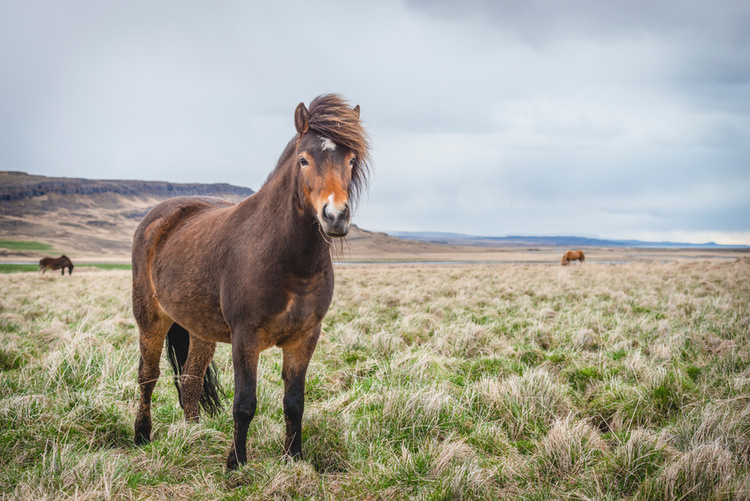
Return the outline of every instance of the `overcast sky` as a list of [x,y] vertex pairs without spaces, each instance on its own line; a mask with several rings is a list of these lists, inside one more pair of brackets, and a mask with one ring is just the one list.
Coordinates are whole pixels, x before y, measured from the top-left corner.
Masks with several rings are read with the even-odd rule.
[[750,2],[745,0],[581,1],[416,0],[259,2],[130,0],[126,2],[0,0],[0,168],[50,176],[227,183],[258,189],[294,132],[293,111],[298,103],[334,91],[361,106],[373,143],[373,174],[368,195],[359,207],[354,223],[366,229],[382,231],[446,231],[480,235],[574,235],[690,242],[750,243]]

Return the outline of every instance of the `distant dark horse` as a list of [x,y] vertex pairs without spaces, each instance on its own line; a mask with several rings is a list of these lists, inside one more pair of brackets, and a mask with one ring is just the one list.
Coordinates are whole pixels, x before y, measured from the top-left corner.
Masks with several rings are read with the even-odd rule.
[[569,251],[565,252],[563,256],[561,261],[561,265],[566,266],[572,261],[578,260],[582,264],[585,260],[585,253],[581,250],[576,250],[574,251]]
[[367,135],[359,119],[359,106],[352,108],[338,95],[321,95],[311,102],[309,109],[301,102],[293,113],[297,135],[289,142],[261,190],[237,205],[212,197],[179,197],[162,202],[146,215],[135,232],[132,257],[133,273],[133,310],[140,332],[140,361],[138,377],[142,397],[135,423],[135,442],[142,445],[151,439],[151,395],[160,373],[159,362],[165,340],[179,376],[178,391],[187,422],[199,420],[199,401],[205,411],[213,414],[220,405],[215,376],[210,366],[217,342],[231,343],[234,372],[234,438],[226,463],[230,470],[245,462],[247,430],[256,410],[257,369],[260,352],[275,345],[283,350],[282,378],[284,383],[283,409],[286,426],[285,453],[294,458],[301,457],[301,425],[306,371],[321,331],[321,322],[330,305],[334,287],[330,237],[344,237],[349,231],[351,206],[366,183],[369,159]]
[[62,269],[62,276],[65,272],[65,268],[68,268],[69,272],[69,276],[72,272],[74,266],[70,259],[67,256],[63,255],[58,258],[44,257],[39,262],[39,272],[45,273],[47,269],[54,270]]

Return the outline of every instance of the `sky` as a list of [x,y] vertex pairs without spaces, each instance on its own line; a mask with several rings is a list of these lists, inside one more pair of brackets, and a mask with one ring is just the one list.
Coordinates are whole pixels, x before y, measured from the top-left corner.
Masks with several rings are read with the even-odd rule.
[[0,169],[50,176],[233,184],[258,190],[294,133],[293,112],[297,104],[334,91],[360,107],[372,142],[372,178],[353,223],[374,231],[442,231],[484,236],[557,235],[750,245],[750,3],[745,0],[510,1],[504,0],[380,0],[376,1],[312,0],[284,2],[131,0],[127,2],[0,0]]

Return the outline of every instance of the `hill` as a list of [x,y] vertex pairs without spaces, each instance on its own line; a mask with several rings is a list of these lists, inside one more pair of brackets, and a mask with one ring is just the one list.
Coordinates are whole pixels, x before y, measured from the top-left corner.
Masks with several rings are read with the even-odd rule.
[[637,240],[619,240],[572,236],[507,236],[503,237],[479,236],[442,232],[393,232],[393,236],[410,240],[437,244],[488,247],[554,247],[567,248],[598,247],[615,248],[619,247],[638,248],[700,248],[704,249],[721,248],[742,248],[748,246],[732,246],[722,245],[710,242],[700,244],[663,241],[659,242],[653,242]]
[[[252,189],[225,184],[192,184],[127,180],[95,180],[72,178],[56,178],[0,170],[0,262],[34,262],[44,255],[66,254],[75,261],[129,262],[133,234],[142,217],[159,202],[175,196],[217,196],[237,203],[255,193]],[[397,233],[393,236],[385,233],[371,232],[352,226],[348,237],[334,248],[334,255],[339,261],[358,262],[515,262],[534,262],[559,263],[561,248],[585,248],[589,262],[658,261],[695,258],[722,259],[746,254],[747,249],[669,249],[667,245],[634,245],[621,242],[571,237],[473,237],[465,235],[442,233]]]
[[[46,243],[56,250],[89,257],[124,258],[129,255],[133,232],[141,219],[156,204],[171,197],[199,195],[220,197],[237,202],[253,194],[253,190],[226,184],[183,184],[177,183],[119,180],[95,180],[72,178],[55,178],[5,171],[0,173],[0,238],[25,240]],[[38,252],[21,250],[13,252],[0,250],[0,256],[35,257]]]
[[[0,260],[33,260],[44,254],[64,253],[89,260],[129,261],[133,232],[140,221],[151,208],[163,200],[178,196],[216,196],[236,203],[255,193],[252,189],[225,184],[189,184],[124,180],[94,180],[74,178],[55,178],[8,171],[0,171],[0,240],[19,240],[36,243],[20,248],[0,248]],[[335,253],[342,259],[370,259],[384,254],[401,257],[432,252],[443,247],[393,238],[383,233],[369,232],[353,226],[346,241]]]

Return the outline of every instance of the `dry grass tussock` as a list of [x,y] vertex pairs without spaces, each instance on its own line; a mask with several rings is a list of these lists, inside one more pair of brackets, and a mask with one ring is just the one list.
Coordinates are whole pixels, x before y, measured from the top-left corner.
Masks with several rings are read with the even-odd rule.
[[223,461],[232,436],[231,409],[232,370],[229,346],[220,346],[215,356],[228,394],[223,413],[195,424],[185,424],[165,361],[153,401],[154,441],[140,450],[132,445],[136,401],[137,331],[130,310],[130,272],[77,269],[72,276],[25,274],[0,275],[0,499],[750,499],[750,259],[736,262],[553,266],[545,265],[339,266],[335,297],[307,377],[307,408],[303,425],[304,461],[289,462],[281,457],[283,425],[279,350],[264,352],[259,369],[258,411],[249,431],[248,464],[235,473],[224,472]]

